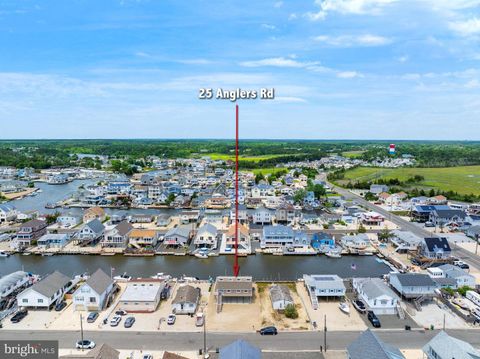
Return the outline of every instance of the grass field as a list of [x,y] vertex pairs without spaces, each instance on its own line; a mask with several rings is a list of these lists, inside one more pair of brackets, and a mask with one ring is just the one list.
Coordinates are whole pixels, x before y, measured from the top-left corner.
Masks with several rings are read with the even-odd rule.
[[287,169],[283,167],[276,168],[278,167],[273,167],[271,168],[262,168],[250,170],[248,171],[252,171],[256,176],[259,172],[260,173],[264,175],[275,173],[278,172]]
[[357,158],[361,157],[361,155],[366,151],[346,151],[341,153],[342,156],[348,158]]
[[[249,161],[256,162],[273,158],[284,156],[285,155],[278,154],[274,154],[272,155],[250,156],[239,156],[239,159],[243,161]],[[226,161],[229,160],[234,161],[235,159],[235,155],[234,153],[230,154],[210,153],[208,154],[204,154],[204,156],[208,156],[213,160],[222,160]]]
[[418,187],[439,189],[445,191],[451,190],[463,194],[471,194],[480,195],[480,166],[461,166],[459,167],[437,168],[401,168],[391,169],[383,168],[361,167],[350,170],[345,173],[345,180],[362,181],[369,181],[382,178],[384,179],[397,178],[402,182],[416,175],[424,176],[424,180],[415,185]]

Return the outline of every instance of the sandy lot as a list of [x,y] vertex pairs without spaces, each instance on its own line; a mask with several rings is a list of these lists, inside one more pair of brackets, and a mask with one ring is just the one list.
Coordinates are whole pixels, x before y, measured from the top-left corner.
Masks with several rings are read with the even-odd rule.
[[435,329],[439,329],[443,328],[443,321],[445,316],[445,325],[446,329],[463,329],[472,328],[461,318],[457,316],[446,307],[441,304],[442,308],[435,302],[425,303],[422,306],[422,311],[417,311],[411,318],[420,326],[426,328],[430,328],[431,325],[433,325]]
[[319,300],[319,305],[317,310],[314,310],[311,305],[311,302],[306,289],[302,282],[296,282],[297,292],[305,305],[306,310],[311,322],[316,322],[319,327],[323,327],[325,314],[327,321],[327,329],[337,331],[360,330],[362,331],[367,329],[367,327],[357,311],[351,306],[351,310],[349,315],[348,315],[339,310],[339,300],[330,299],[330,301],[324,300]]
[[262,325],[265,326],[273,325],[280,330],[308,330],[310,326],[307,313],[303,305],[299,296],[296,292],[296,288],[295,283],[291,282],[294,289],[290,288],[290,292],[296,307],[299,315],[297,319],[288,319],[285,315],[274,310],[272,306],[268,289],[270,285],[257,286],[257,287],[261,309],[261,315]]

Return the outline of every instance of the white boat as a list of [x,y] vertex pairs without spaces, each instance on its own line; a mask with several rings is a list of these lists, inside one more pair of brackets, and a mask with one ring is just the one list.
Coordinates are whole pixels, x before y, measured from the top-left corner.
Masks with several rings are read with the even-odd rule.
[[331,258],[341,258],[341,251],[333,249],[331,250],[330,250],[326,252],[325,251],[325,255]]
[[340,310],[345,313],[348,314],[350,314],[350,308],[348,304],[349,303],[343,302],[342,301],[339,305]]
[[32,254],[31,252],[23,252],[22,255],[24,256],[28,256]]
[[194,256],[201,259],[206,259],[208,258],[208,254],[207,254],[204,252],[197,252],[199,253],[195,253]]
[[4,251],[0,251],[0,257],[7,257],[10,255],[8,253]]
[[45,252],[41,254],[43,255],[41,256],[52,256],[55,254],[51,252]]
[[167,274],[162,273],[164,272],[160,272],[155,275],[154,275],[150,277],[154,279],[165,280],[170,280],[171,278],[171,276]]
[[118,276],[114,276],[113,279],[120,282],[126,282],[131,280],[132,278],[132,277],[126,274],[126,272],[123,274]]

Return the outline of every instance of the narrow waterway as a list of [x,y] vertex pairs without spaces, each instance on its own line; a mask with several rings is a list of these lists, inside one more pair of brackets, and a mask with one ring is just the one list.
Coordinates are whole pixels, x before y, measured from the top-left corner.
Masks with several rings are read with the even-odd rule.
[[[150,276],[160,272],[164,272],[176,277],[183,275],[198,277],[202,279],[206,279],[220,275],[232,275],[233,256],[223,256],[201,259],[189,256],[125,257],[120,255],[114,256],[70,255],[62,255],[46,257],[32,255],[28,256],[14,255],[7,258],[0,258],[0,275],[23,269],[30,272],[44,275],[58,270],[68,275],[73,275],[85,272],[91,273],[101,267],[106,273],[110,273],[110,268],[114,268],[116,274],[127,272],[133,276]],[[344,278],[353,277],[376,277],[390,272],[389,267],[382,263],[378,262],[374,256],[345,256],[336,259],[323,256],[287,256],[254,255],[240,259],[241,275],[251,275],[258,280],[294,280],[305,274],[336,274]]]

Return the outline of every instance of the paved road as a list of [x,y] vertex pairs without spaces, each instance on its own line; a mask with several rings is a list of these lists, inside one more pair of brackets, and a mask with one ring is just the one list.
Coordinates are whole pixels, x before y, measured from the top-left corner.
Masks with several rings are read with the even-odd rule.
[[[390,221],[399,226],[403,229],[411,232],[420,237],[430,237],[437,235],[422,228],[411,222],[405,220],[397,216],[382,208],[367,201],[362,197],[340,187],[330,184],[329,185],[337,192],[343,196],[344,198],[356,201],[358,204],[383,215]],[[453,247],[453,254],[477,269],[480,269],[480,256],[474,254],[455,245]]]
[[[197,333],[150,332],[120,331],[97,331],[95,332],[85,332],[84,337],[99,343],[106,343],[118,349],[169,350],[177,350],[184,351],[197,350],[203,346],[203,333]],[[281,333],[276,336],[263,336],[253,333],[244,334],[232,333],[207,333],[207,346],[213,349],[224,346],[237,339],[244,339],[264,350],[289,351],[298,351],[317,350],[323,342],[323,332],[292,332],[288,333]],[[58,339],[60,348],[72,348],[74,344],[80,337],[79,331],[6,331],[0,330],[0,337],[4,340],[27,340],[33,338],[37,340],[52,339]],[[419,349],[429,341],[439,331],[422,331],[380,330],[375,332],[382,339],[391,344],[402,349],[411,348]],[[337,331],[335,332],[327,332],[327,344],[330,349],[344,349],[362,332],[356,331],[343,332]],[[466,330],[449,330],[448,333],[471,344],[475,347],[480,347],[480,335],[479,330],[470,329]]]

